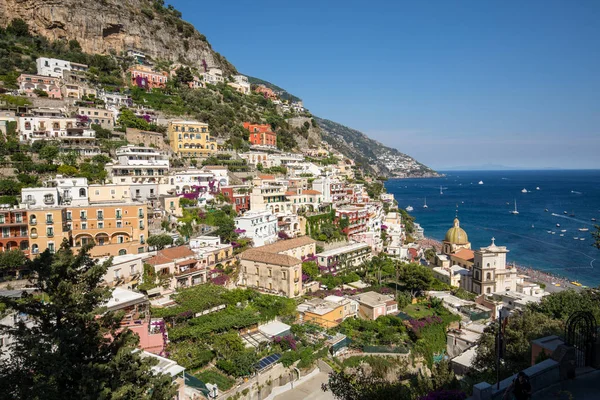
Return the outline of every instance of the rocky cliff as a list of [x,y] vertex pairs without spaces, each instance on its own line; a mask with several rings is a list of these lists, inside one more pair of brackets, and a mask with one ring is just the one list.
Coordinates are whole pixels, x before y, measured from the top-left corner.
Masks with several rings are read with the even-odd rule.
[[0,25],[5,27],[13,18],[20,18],[27,22],[32,33],[40,35],[52,40],[69,40],[76,39],[80,44],[84,52],[94,54],[122,54],[129,49],[140,50],[155,60],[164,60],[191,65],[203,70],[204,65],[222,68],[226,74],[235,72],[235,67],[213,49],[204,36],[194,29],[192,25],[182,20],[179,12],[171,7],[166,8],[161,0],[0,0]]

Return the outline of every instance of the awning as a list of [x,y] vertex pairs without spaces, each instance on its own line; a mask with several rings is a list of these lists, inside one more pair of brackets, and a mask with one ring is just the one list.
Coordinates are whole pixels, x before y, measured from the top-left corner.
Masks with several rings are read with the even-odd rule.
[[156,295],[161,293],[161,291],[159,287],[155,288],[154,288],[147,290],[147,295],[149,296]]

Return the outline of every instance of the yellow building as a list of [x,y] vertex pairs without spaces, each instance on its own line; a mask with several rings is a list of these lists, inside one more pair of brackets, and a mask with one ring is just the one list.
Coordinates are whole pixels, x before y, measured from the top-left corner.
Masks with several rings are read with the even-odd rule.
[[337,326],[344,320],[344,305],[318,298],[314,298],[307,301],[298,306],[301,322],[306,323],[311,323],[319,325],[324,328],[329,329]]
[[77,249],[88,243],[96,243],[90,254],[95,257],[102,256],[113,256],[146,252],[145,242],[148,236],[147,209],[146,204],[134,204],[128,203],[114,204],[105,203],[75,208],[68,208],[65,215],[71,234],[74,248]]
[[93,203],[123,201],[128,201],[131,197],[130,186],[132,185],[126,184],[93,184],[89,186],[88,194],[89,192],[89,202]]
[[169,121],[168,130],[169,142],[172,149],[178,156],[187,157],[205,157],[217,152],[217,142],[210,136],[208,124],[196,121],[176,120]]
[[31,250],[31,257],[34,257],[48,249],[53,252],[59,249],[63,239],[69,237],[68,227],[65,223],[65,208],[48,208],[46,209],[34,209],[29,212],[29,234]]

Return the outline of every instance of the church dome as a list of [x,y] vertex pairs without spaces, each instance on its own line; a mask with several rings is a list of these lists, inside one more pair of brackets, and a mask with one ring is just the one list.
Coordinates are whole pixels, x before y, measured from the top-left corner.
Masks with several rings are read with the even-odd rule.
[[467,234],[460,226],[458,218],[454,218],[454,226],[447,231],[444,241],[451,243],[451,244],[464,245],[469,243]]

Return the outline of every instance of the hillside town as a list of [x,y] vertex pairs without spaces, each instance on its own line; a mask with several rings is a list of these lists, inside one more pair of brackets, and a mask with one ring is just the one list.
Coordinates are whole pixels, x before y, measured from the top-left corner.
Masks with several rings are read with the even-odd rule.
[[[176,63],[166,72],[139,50],[131,48],[126,55],[134,63],[127,69],[123,91],[110,91],[89,81],[93,66],[43,56],[36,60],[37,74],[23,73],[16,78],[18,88],[4,92],[0,116],[3,143],[16,142],[33,150],[27,155],[13,151],[10,165],[3,163],[3,177],[23,184],[16,189],[10,183],[1,188],[0,221],[1,297],[18,298],[39,294],[40,261],[68,259],[69,251],[89,255],[91,265],[104,267],[99,286],[113,290],[96,317],[115,312],[119,317],[119,330],[130,330],[137,336],[136,352],[154,361],[153,372],[170,376],[178,399],[234,399],[283,398],[299,384],[328,383],[328,375],[382,359],[391,375],[412,375],[416,383],[403,385],[413,398],[441,389],[425,378],[447,367],[448,381],[465,390],[465,378],[480,372],[501,325],[544,306],[545,284],[506,262],[509,249],[494,240],[472,245],[458,218],[448,222],[448,231],[440,244],[427,239],[423,229],[386,190],[383,179],[370,174],[325,141],[311,141],[310,131],[317,128],[302,101],[288,101],[267,85],[252,84],[245,75],[227,75],[216,66],[197,71]],[[132,90],[153,94],[168,87],[173,79],[195,91],[227,86],[238,95],[258,98],[286,119],[305,118],[297,136],[306,135],[306,146],[285,147],[273,121],[256,118],[232,124],[245,143],[234,145],[230,137],[215,134],[213,124],[187,114],[176,116],[135,100]],[[526,358],[513,365],[535,368],[539,375],[563,372],[565,340],[541,328]],[[36,321],[25,313],[2,307],[1,324],[11,327],[32,326]],[[499,398],[484,377],[473,375],[482,380],[466,384],[475,399]],[[1,359],[10,362],[15,338],[5,330],[0,335]],[[400,177],[407,166],[398,155],[381,154],[388,168]],[[45,165],[43,179],[26,181],[26,165]],[[331,384],[323,399],[334,390]]]

